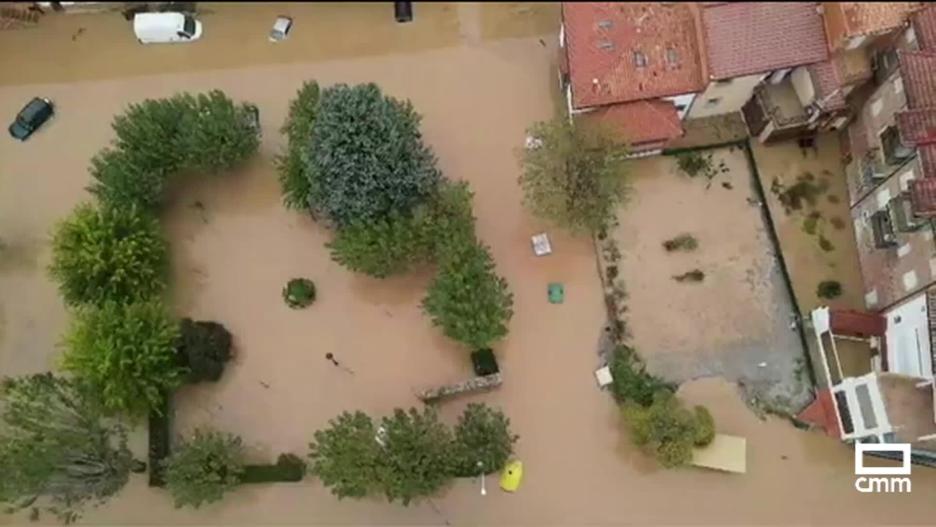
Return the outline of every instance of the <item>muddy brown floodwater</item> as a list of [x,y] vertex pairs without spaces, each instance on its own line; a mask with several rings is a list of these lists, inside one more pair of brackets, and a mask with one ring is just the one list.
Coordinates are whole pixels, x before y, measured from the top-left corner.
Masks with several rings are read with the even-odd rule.
[[[15,374],[49,369],[58,355],[55,344],[66,323],[66,313],[46,275],[49,228],[86,196],[88,159],[110,139],[109,121],[130,101],[216,87],[259,105],[265,138],[259,158],[239,173],[185,182],[174,189],[163,221],[173,248],[173,303],[179,314],[220,320],[235,334],[237,358],[217,385],[187,388],[178,394],[177,431],[210,424],[243,435],[259,461],[286,450],[304,454],[313,431],[343,409],[361,409],[377,413],[417,403],[412,390],[469,375],[467,353],[442,337],[418,311],[429,272],[379,282],[352,275],[331,262],[323,245],[329,234],[303,216],[283,210],[270,161],[282,142],[277,132],[289,100],[304,79],[324,83],[377,81],[388,94],[411,99],[424,117],[423,129],[447,177],[471,181],[479,236],[491,247],[500,272],[509,280],[516,302],[510,336],[496,347],[506,379],[502,389],[442,406],[443,418],[452,421],[467,401],[481,400],[504,408],[521,438],[516,451],[527,467],[520,492],[480,494],[477,482],[459,481],[433,501],[406,508],[374,501],[337,501],[312,477],[302,483],[243,487],[221,502],[196,510],[174,510],[166,492],[145,487],[145,478],[136,476],[118,497],[82,518],[87,524],[548,525],[671,524],[817,524],[932,523],[935,476],[922,468],[914,472],[912,495],[864,495],[854,491],[851,450],[824,436],[798,431],[779,419],[758,420],[741,402],[734,386],[713,378],[684,385],[685,399],[710,405],[721,432],[748,437],[748,475],[738,476],[689,469],[674,471],[657,470],[627,442],[613,401],[595,387],[596,346],[604,312],[592,244],[550,229],[555,254],[539,260],[530,253],[529,236],[545,228],[522,209],[515,153],[530,122],[549,117],[554,102],[555,10],[493,4],[417,8],[414,25],[381,27],[386,49],[359,43],[372,21],[391,14],[386,5],[358,6],[317,18],[307,8],[276,5],[266,7],[215,6],[202,43],[176,47],[142,47],[113,28],[128,28],[110,19],[60,19],[51,25],[0,37],[4,87],[0,87],[0,115],[10,116],[34,93],[52,97],[58,103],[58,118],[26,144],[0,139],[0,322],[0,372]],[[333,47],[334,55],[310,47],[308,55],[258,43],[279,11],[297,17],[292,46],[311,46],[310,37]],[[294,276],[311,277],[319,286],[319,300],[308,310],[290,311],[280,299],[281,285]],[[98,48],[76,43],[72,54],[44,55],[43,43],[68,51],[61,38],[86,26],[82,38],[98,38],[97,24],[116,38]],[[566,303],[553,306],[546,301],[546,284],[554,280],[566,284]],[[209,70],[213,35],[228,45]],[[323,358],[329,351],[354,374],[339,370]],[[359,54],[340,46],[344,35],[359,46]],[[30,64],[32,51],[50,62],[40,68]],[[2,522],[23,523],[26,517],[0,517]],[[641,328],[645,335],[665,328]]]

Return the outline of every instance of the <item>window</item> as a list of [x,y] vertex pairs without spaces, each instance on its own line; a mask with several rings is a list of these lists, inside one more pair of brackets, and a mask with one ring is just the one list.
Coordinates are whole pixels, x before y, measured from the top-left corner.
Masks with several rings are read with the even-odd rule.
[[889,165],[894,165],[899,163],[911,156],[913,154],[913,150],[905,146],[900,139],[898,129],[894,126],[889,126],[880,132],[880,141],[885,163]]
[[851,418],[851,414],[849,409],[844,391],[834,391],[834,397],[841,417],[843,432],[846,434],[852,434],[854,431],[854,427]]
[[714,107],[720,104],[720,103],[722,99],[721,97],[714,97],[706,100],[706,106],[709,107]]
[[885,248],[892,247],[897,245],[897,241],[889,209],[886,206],[884,209],[876,212],[871,216],[871,222],[873,238],[877,248]]
[[673,48],[668,48],[666,51],[666,59],[668,63],[672,66],[678,65],[679,61],[679,56],[677,50]]
[[194,19],[191,17],[186,16],[184,20],[183,30],[188,38],[194,36],[196,27]]
[[639,68],[646,67],[648,63],[647,57],[643,52],[639,51],[634,51],[634,60],[635,66]]
[[678,104],[674,107],[676,107],[677,111],[681,112],[681,111],[685,110],[686,106],[685,104]]
[[727,85],[732,83],[733,79],[732,78],[728,78],[726,79],[716,80],[716,85],[721,86]]

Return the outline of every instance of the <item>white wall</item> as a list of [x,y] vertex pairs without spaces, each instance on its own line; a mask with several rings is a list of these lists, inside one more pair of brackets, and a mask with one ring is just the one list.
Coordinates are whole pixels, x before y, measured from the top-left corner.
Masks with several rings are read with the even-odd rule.
[[679,117],[681,120],[685,118],[687,114],[691,109],[693,102],[697,95],[695,92],[686,94],[669,97],[664,97],[663,99],[670,101],[677,107]]
[[816,94],[809,71],[806,67],[800,66],[793,70],[790,77],[792,85],[801,104],[806,107],[816,100]]
[[[763,74],[732,78],[730,83],[719,83],[715,81],[711,81],[703,93],[698,96],[691,108],[688,117],[693,119],[731,113],[739,111],[750,98],[754,88],[766,75]],[[719,99],[717,103],[709,102],[713,99]]]
[[932,378],[932,358],[930,352],[930,343],[926,299],[925,293],[921,293],[900,305],[893,308],[884,314],[887,318],[887,329],[886,336],[888,363],[888,371],[921,378]]

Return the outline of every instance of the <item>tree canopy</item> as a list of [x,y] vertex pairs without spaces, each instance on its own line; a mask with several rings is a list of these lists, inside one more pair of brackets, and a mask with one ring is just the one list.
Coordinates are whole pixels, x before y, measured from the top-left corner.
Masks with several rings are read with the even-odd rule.
[[598,126],[572,125],[562,117],[550,121],[533,124],[528,133],[536,142],[524,150],[522,158],[523,171],[519,181],[524,193],[524,203],[537,216],[550,221],[575,233],[596,233],[608,226],[614,217],[616,207],[626,196],[627,189],[625,178],[626,150],[616,142],[606,129]]
[[70,216],[56,227],[52,240],[53,255],[50,273],[57,282],[66,303],[70,305],[91,304],[98,305],[108,301],[123,303],[144,300],[158,295],[165,288],[168,265],[168,248],[155,217],[138,211],[135,207],[125,208],[100,207],[84,204],[77,207]]
[[220,500],[224,494],[239,485],[244,471],[245,450],[241,438],[235,435],[209,430],[197,429],[191,439],[181,442],[166,461],[165,470],[166,485],[173,497],[176,507],[191,506],[197,508],[202,505]]
[[420,117],[410,104],[385,95],[372,83],[353,86],[339,84],[322,90],[312,128],[310,145],[306,161],[306,174],[310,179],[310,205],[314,212],[322,214],[340,228],[357,221],[369,223],[387,216],[393,211],[406,214],[432,194],[441,179],[434,154],[423,142],[419,129]]
[[392,502],[398,499],[406,506],[414,499],[430,496],[439,490],[451,477],[453,462],[452,435],[450,429],[439,421],[435,410],[427,406],[421,413],[412,407],[407,411],[397,408],[392,416],[383,418],[385,450],[379,478],[388,501]]
[[15,509],[31,506],[38,498],[49,499],[48,508],[67,522],[74,520],[86,504],[103,501],[117,492],[127,483],[133,460],[127,447],[125,430],[118,424],[105,419],[103,409],[92,391],[74,381],[46,373],[5,379],[0,387],[0,405],[3,425],[0,429],[0,499]]
[[287,145],[283,152],[277,156],[276,161],[284,203],[287,208],[297,210],[309,210],[313,178],[307,175],[305,159],[311,140],[312,126],[315,121],[320,95],[319,85],[313,81],[308,81],[303,84],[290,104],[287,117],[279,132],[286,135]]
[[329,427],[315,432],[313,441],[310,445],[310,469],[334,495],[341,499],[346,497],[361,498],[375,493],[381,489],[378,469],[383,461],[384,452],[376,439],[377,428],[370,417],[362,412],[358,411],[353,413],[345,412],[329,422]]
[[488,474],[501,470],[506,464],[513,451],[513,446],[519,437],[510,432],[510,421],[500,410],[476,403],[469,403],[454,429],[455,436],[456,458],[455,474],[461,477],[476,476],[482,473]]

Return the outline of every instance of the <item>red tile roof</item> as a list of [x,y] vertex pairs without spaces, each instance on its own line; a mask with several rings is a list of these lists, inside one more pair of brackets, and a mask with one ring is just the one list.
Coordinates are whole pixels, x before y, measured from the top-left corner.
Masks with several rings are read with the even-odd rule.
[[664,100],[651,100],[611,105],[581,115],[582,118],[605,125],[620,135],[621,139],[629,144],[636,144],[671,140],[682,136],[684,132],[678,113],[672,102]]
[[919,109],[931,107],[936,107],[936,52],[919,52],[899,51],[898,60],[902,78],[902,82],[907,96],[907,104],[910,109]]
[[910,14],[921,7],[921,2],[823,2],[824,18],[825,27],[828,38],[829,47],[833,49],[843,48],[852,37],[882,33],[898,28],[905,22]]
[[807,67],[816,90],[816,100],[822,102],[822,107],[826,110],[836,110],[844,108],[846,104],[845,98],[842,92],[843,83],[838,69],[831,59],[825,61],[813,64]]
[[[701,91],[705,85],[693,12],[694,7],[688,4],[653,2],[631,3],[592,2],[584,3],[564,2],[562,8],[574,108],[580,108],[657,98]],[[638,59],[646,64],[637,66]]]
[[912,208],[915,214],[926,217],[931,217],[936,215],[936,179],[932,178],[911,179],[910,186],[910,195]]
[[936,144],[928,144],[917,147],[922,172],[924,178],[936,178]]
[[896,114],[896,119],[901,141],[907,145],[914,146],[936,142],[936,108],[927,108],[929,109],[912,110],[900,112]]
[[841,335],[866,338],[872,336],[885,336],[887,325],[887,319],[880,314],[861,311],[850,310],[832,309],[830,312],[830,329],[834,335]]
[[932,51],[936,51],[936,6],[930,6],[916,13],[912,17],[912,21],[917,39],[922,49]]
[[819,62],[827,59],[828,55],[821,17],[814,2],[741,2],[704,7],[702,15],[710,75],[714,80],[769,72],[774,70]]

